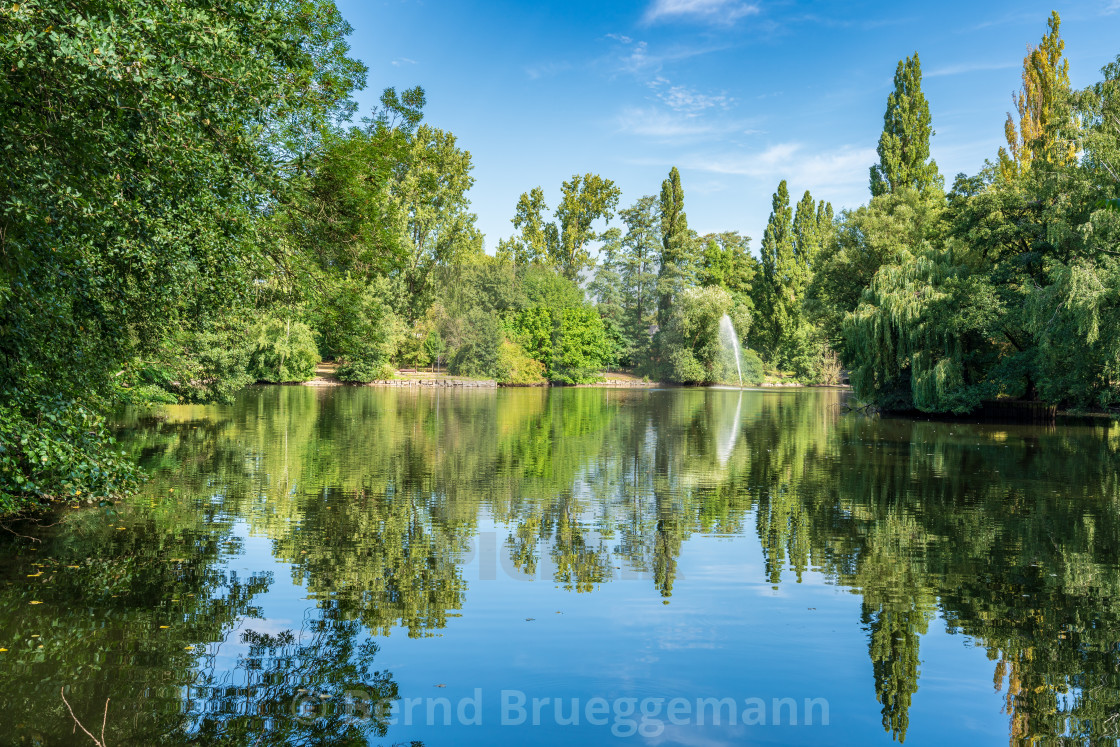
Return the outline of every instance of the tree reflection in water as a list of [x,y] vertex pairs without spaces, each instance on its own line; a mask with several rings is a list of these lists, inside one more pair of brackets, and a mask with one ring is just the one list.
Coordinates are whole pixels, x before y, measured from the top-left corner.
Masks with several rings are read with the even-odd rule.
[[[372,706],[398,697],[391,674],[374,669],[375,638],[399,627],[415,638],[439,632],[462,609],[470,590],[462,565],[476,550],[481,526],[500,526],[510,567],[575,592],[606,594],[618,577],[641,577],[667,604],[672,600],[679,556],[692,534],[756,535],[765,559],[765,582],[780,587],[816,572],[860,595],[873,684],[885,731],[902,742],[921,680],[920,642],[936,616],[988,651],[996,687],[1005,693],[1011,741],[1098,741],[1117,734],[1120,709],[1120,502],[1117,435],[1106,428],[972,425],[869,418],[840,413],[841,392],[553,390],[462,392],[277,387],[251,391],[230,408],[172,407],[163,419],[126,418],[131,447],[154,476],[144,495],[116,519],[104,511],[69,514],[35,554],[26,540],[8,539],[0,601],[0,646],[50,625],[66,631],[67,644],[21,649],[0,673],[0,700],[27,735],[72,728],[56,692],[68,685],[84,724],[113,696],[112,742],[193,737],[221,744],[360,744],[386,735],[384,714]],[[245,537],[262,537],[314,605],[300,632],[250,632],[269,578],[238,579],[223,568]],[[311,693],[320,701],[316,718],[297,718],[291,702]],[[232,662],[205,654],[227,638],[238,651]],[[53,574],[50,586],[23,579],[40,567]],[[353,718],[368,706],[373,718]]]

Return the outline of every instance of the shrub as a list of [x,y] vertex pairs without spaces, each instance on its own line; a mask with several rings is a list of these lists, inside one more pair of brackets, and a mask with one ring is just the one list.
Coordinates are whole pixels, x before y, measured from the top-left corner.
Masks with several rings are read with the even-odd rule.
[[383,287],[377,283],[369,283],[361,279],[347,277],[337,281],[328,291],[323,306],[321,328],[325,348],[334,355],[340,364],[336,374],[343,381],[364,383],[391,376],[392,370],[389,363],[397,321],[382,300]]
[[139,484],[138,469],[117,447],[102,418],[86,405],[76,401],[57,398],[28,403],[7,391],[0,406],[0,514],[9,513],[45,500],[80,500],[88,502],[118,497],[135,489]]
[[594,308],[585,306],[563,309],[557,312],[552,355],[549,368],[549,376],[552,381],[572,384],[593,382],[601,379],[599,369],[610,355],[611,347],[602,318]]
[[501,365],[501,346],[504,338],[498,320],[494,314],[474,309],[468,315],[463,328],[463,340],[450,361],[449,370],[452,375],[502,379],[505,374]]
[[742,379],[744,384],[755,386],[760,385],[765,380],[764,365],[762,360],[757,352],[749,348],[742,348],[741,353]]
[[230,317],[198,330],[180,330],[169,335],[149,357],[132,359],[117,382],[119,388],[115,394],[123,401],[135,404],[232,402],[235,394],[256,379],[250,372],[250,344],[247,330],[243,324]]
[[311,329],[301,322],[272,318],[261,321],[254,329],[251,338],[250,374],[257,380],[275,383],[300,382],[313,378],[316,366],[320,359]]
[[504,384],[519,386],[528,386],[542,384],[546,381],[544,364],[530,356],[520,344],[509,340],[503,340],[500,349],[500,367],[502,375],[499,381]]

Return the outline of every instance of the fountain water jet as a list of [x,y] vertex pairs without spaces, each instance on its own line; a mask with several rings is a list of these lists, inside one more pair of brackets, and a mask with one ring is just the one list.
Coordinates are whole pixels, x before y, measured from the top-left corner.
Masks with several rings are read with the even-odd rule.
[[741,364],[741,356],[739,338],[728,315],[724,314],[721,318],[719,324],[719,335],[722,342],[728,346],[734,355],[739,381],[740,389],[743,386]]

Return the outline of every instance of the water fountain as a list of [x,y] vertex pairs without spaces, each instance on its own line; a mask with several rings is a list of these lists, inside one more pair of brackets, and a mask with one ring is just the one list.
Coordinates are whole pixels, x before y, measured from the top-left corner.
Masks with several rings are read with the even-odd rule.
[[735,362],[738,375],[740,389],[743,385],[742,376],[741,355],[739,338],[728,315],[724,314],[721,318],[719,324],[719,335],[721,342],[728,346],[735,358]]

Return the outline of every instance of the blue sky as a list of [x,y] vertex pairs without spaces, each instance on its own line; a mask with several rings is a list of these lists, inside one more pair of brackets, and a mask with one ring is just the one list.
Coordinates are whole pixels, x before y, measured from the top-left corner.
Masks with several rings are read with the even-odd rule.
[[949,184],[957,172],[975,173],[1003,142],[1003,123],[1018,85],[1025,48],[1041,39],[1050,10],[1059,10],[1074,87],[1097,81],[1100,68],[1120,54],[1120,0],[1087,0],[1057,4],[1000,1],[923,3],[851,2],[840,3],[751,0],[644,0],[640,2],[470,2],[462,0],[337,0],[353,27],[352,52],[370,67],[369,86],[358,97],[364,115],[384,87],[422,85],[427,92],[426,122],[454,133],[473,158],[476,183],[470,195],[490,252],[513,229],[509,221],[519,194],[540,185],[554,209],[562,181],[577,173],[593,172],[614,180],[623,190],[621,206],[657,191],[671,166],[680,168],[690,226],[702,233],[735,229],[750,236],[756,253],[777,183],[786,178],[795,202],[806,189],[841,209],[866,203],[868,178],[897,61],[918,51],[935,131],[931,150]]

